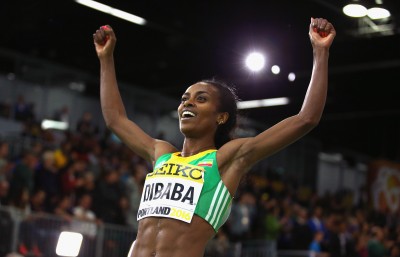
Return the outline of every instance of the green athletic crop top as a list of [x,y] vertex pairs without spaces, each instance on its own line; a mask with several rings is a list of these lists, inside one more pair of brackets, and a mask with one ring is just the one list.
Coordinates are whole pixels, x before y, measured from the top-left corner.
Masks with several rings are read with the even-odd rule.
[[220,227],[225,223],[229,215],[232,199],[228,190],[221,180],[216,159],[217,150],[207,150],[188,157],[182,157],[179,152],[166,154],[159,157],[155,164],[153,172],[147,175],[142,195],[137,217],[138,220],[152,216],[174,218],[186,222],[190,224],[193,214],[195,214],[207,221],[213,228],[217,232]]

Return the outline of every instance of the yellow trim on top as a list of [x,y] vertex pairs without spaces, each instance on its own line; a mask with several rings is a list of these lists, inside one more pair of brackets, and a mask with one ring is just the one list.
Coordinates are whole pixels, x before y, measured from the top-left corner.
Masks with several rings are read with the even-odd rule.
[[178,152],[172,153],[171,157],[169,161],[175,161],[183,163],[188,163],[199,158],[202,154],[203,156],[209,153],[217,151],[216,149],[209,149],[211,150],[206,150],[198,153],[194,155],[186,157],[182,156],[180,156],[181,152]]

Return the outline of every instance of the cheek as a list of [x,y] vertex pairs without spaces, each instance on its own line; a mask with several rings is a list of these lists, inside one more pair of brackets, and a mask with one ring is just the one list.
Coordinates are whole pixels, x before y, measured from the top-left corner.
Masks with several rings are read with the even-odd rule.
[[179,105],[175,112],[176,118],[180,118],[180,115],[179,114],[181,113],[182,109],[181,105]]

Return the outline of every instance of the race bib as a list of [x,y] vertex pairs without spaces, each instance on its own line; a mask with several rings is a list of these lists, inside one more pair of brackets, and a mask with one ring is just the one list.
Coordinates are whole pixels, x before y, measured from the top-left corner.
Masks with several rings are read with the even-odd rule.
[[168,162],[161,165],[152,172],[147,175],[142,194],[141,201],[137,215],[137,221],[150,216],[173,218],[175,219],[190,223],[192,219],[204,182],[203,174],[204,170],[203,168],[189,164],[179,164]]

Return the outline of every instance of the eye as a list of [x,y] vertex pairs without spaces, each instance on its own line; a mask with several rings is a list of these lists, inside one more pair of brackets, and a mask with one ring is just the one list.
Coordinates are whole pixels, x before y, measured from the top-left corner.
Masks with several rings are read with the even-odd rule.
[[198,96],[197,99],[197,101],[201,102],[205,102],[207,100],[206,97],[202,96]]
[[188,98],[184,96],[184,97],[181,98],[181,102],[183,102],[187,101]]

